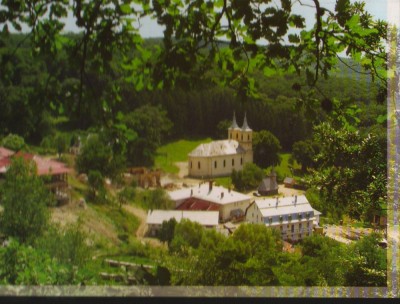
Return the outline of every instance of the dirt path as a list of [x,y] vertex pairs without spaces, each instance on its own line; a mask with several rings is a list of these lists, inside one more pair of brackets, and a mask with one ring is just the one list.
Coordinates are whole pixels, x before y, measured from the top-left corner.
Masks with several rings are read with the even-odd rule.
[[123,205],[123,209],[128,212],[132,214],[138,218],[140,222],[139,226],[136,232],[136,237],[141,239],[144,238],[147,228],[146,225],[147,214],[145,210],[142,209],[132,205]]
[[124,205],[123,208],[126,211],[132,214],[138,218],[140,222],[139,226],[136,232],[136,238],[142,242],[143,244],[147,243],[155,247],[162,247],[166,245],[162,243],[158,240],[158,239],[146,237],[147,227],[146,221],[147,217],[147,215],[146,211],[142,209],[132,205]]

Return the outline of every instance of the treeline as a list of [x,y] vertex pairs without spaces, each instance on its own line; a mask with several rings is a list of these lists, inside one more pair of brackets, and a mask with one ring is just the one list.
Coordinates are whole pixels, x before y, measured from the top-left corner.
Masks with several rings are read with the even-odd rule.
[[283,250],[283,243],[277,230],[269,228],[264,225],[242,224],[228,237],[214,230],[205,229],[198,224],[185,220],[178,223],[174,219],[163,222],[159,235],[160,239],[168,244],[168,254],[164,254],[164,266],[170,271],[170,281],[172,285],[240,286],[244,285],[251,286],[385,286],[387,278],[386,273],[386,251],[376,245],[381,237],[375,233],[349,245],[345,245],[326,237],[315,235],[303,239],[295,248]]
[[[219,87],[207,82],[198,84],[195,89],[190,90],[180,87],[170,90],[147,89],[146,84],[138,84],[136,79],[130,81],[123,67],[124,59],[116,54],[111,65],[100,69],[96,55],[88,59],[83,74],[79,54],[74,61],[69,60],[61,48],[55,56],[35,56],[25,35],[10,35],[6,40],[3,36],[0,46],[0,64],[2,72],[0,76],[0,137],[12,133],[22,136],[29,143],[38,144],[56,128],[60,130],[70,130],[106,127],[114,124],[118,113],[130,113],[144,105],[159,105],[167,112],[167,117],[174,125],[162,141],[184,137],[222,137],[217,125],[224,120],[231,121],[234,110],[236,112],[238,123],[242,124],[244,113],[247,113],[249,125],[255,130],[269,130],[278,138],[284,150],[291,150],[293,143],[308,138],[312,131],[313,124],[324,120],[325,112],[329,110],[329,101],[335,98],[348,100],[365,108],[372,104],[376,107],[375,101],[379,96],[379,89],[366,76],[355,73],[342,64],[329,80],[320,80],[316,92],[298,91],[297,84],[302,81],[294,75],[277,75],[266,78],[261,71],[254,73],[257,80],[258,98],[249,98],[237,95],[232,89]],[[160,41],[152,39],[145,44],[149,49],[158,45]],[[77,35],[69,34],[64,39],[75,39]],[[61,123],[56,117],[67,117]]]

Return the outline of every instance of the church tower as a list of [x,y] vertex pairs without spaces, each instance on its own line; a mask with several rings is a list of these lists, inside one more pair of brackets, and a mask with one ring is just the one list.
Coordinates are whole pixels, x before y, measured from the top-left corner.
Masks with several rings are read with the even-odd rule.
[[228,129],[228,139],[230,140],[234,140],[239,141],[240,139],[240,134],[241,130],[237,124],[235,114],[235,112],[234,111],[233,117],[232,124]]
[[253,162],[253,155],[252,144],[253,130],[248,126],[246,113],[244,119],[244,121],[241,129],[239,133],[239,137],[238,141],[241,146],[243,147],[246,152],[245,158],[245,162]]

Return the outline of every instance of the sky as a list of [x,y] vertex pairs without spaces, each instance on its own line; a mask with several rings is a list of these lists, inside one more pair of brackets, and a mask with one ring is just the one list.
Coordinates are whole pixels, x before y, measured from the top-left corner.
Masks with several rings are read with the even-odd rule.
[[[399,0],[364,0],[366,9],[375,19],[380,19],[390,21],[388,22],[399,24],[400,16]],[[163,28],[158,25],[156,21],[147,17],[142,19],[141,18],[140,34],[144,37],[161,37],[163,34]],[[312,21],[315,13],[313,8],[297,5],[294,6],[294,13],[303,14],[309,22],[307,26],[311,26],[311,19]],[[67,18],[64,30],[66,32],[75,32],[79,29],[75,26],[75,21],[71,15]],[[336,0],[320,0],[321,5],[334,11]],[[312,0],[302,0],[302,4],[312,4]],[[356,0],[352,0],[353,3]]]

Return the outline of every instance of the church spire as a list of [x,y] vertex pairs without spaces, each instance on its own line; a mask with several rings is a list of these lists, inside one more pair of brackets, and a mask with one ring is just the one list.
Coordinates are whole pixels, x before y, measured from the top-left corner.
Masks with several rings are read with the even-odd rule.
[[244,120],[242,128],[243,131],[251,131],[251,129],[248,125],[247,120],[247,115],[245,112]]
[[232,124],[230,128],[231,129],[240,129],[239,126],[238,126],[236,121],[235,112],[233,114],[233,119]]

